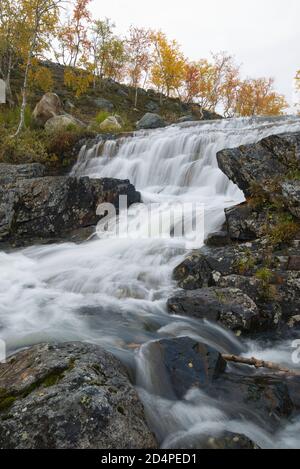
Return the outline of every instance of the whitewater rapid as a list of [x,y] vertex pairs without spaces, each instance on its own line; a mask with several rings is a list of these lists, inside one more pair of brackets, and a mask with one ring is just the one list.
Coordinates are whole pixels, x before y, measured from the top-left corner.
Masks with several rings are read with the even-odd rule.
[[[291,423],[284,433],[272,438],[252,423],[229,419],[224,410],[202,393],[192,391],[185,401],[169,402],[156,396],[152,376],[156,375],[148,348],[150,342],[166,336],[186,336],[195,337],[226,353],[247,353],[247,347],[257,349],[256,343],[242,345],[233,334],[209,322],[200,323],[195,320],[168,316],[165,302],[175,288],[171,273],[188,251],[186,242],[158,226],[158,218],[163,218],[173,204],[197,202],[204,205],[205,215],[204,234],[208,234],[219,229],[224,221],[224,209],[245,200],[243,194],[218,168],[216,154],[219,150],[256,142],[269,135],[300,130],[300,120],[293,117],[274,119],[237,119],[176,125],[160,130],[139,132],[116,141],[100,142],[91,148],[83,147],[71,175],[98,178],[109,177],[129,180],[141,192],[143,204],[131,207],[128,228],[131,236],[94,236],[82,244],[66,243],[43,246],[35,246],[8,253],[0,252],[0,337],[6,341],[9,353],[24,347],[45,341],[84,341],[99,344],[110,350],[126,363],[135,378],[150,421],[164,447],[173,447],[202,432],[228,430],[244,433],[263,447],[300,445],[298,440],[289,435],[300,426],[299,422]],[[150,223],[153,229],[150,236],[146,236],[149,219],[145,209],[150,203],[153,208]],[[285,348],[282,354],[278,354],[284,364],[289,358]],[[119,222],[122,231],[122,213]],[[260,350],[260,356],[264,356],[264,350]],[[267,350],[268,358],[273,353]],[[135,351],[141,345],[140,352]]]

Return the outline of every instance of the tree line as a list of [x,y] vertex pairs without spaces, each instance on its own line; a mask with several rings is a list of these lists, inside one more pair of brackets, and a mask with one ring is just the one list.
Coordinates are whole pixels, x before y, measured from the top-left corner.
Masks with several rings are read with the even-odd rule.
[[[103,86],[106,78],[131,85],[135,90],[135,107],[138,107],[138,88],[152,87],[160,93],[162,101],[164,96],[176,96],[188,103],[197,102],[201,108],[214,112],[221,109],[225,117],[264,115],[281,115],[288,106],[284,96],[274,91],[274,82],[272,78],[241,78],[241,68],[230,55],[224,52],[213,54],[207,59],[192,62],[185,57],[178,43],[174,40],[169,40],[163,32],[132,26],[124,38],[116,34],[116,25],[109,19],[94,19],[89,9],[91,0],[72,0],[68,2],[61,0],[0,0],[0,76],[6,84],[8,102],[14,104],[11,89],[11,76],[16,69],[22,72],[23,80],[20,124],[17,133],[24,127],[24,115],[29,87],[32,82],[44,91],[49,91],[54,85],[51,71],[42,65],[44,59],[53,60],[64,66],[64,82],[78,97],[89,89]],[[300,70],[296,82],[300,92]]]

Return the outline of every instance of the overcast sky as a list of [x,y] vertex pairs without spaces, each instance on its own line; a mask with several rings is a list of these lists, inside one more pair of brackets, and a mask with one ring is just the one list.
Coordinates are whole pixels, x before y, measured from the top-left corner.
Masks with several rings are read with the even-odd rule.
[[193,60],[209,56],[209,52],[227,51],[234,55],[238,63],[242,64],[243,77],[273,76],[276,81],[276,89],[285,94],[291,104],[294,98],[293,87],[293,79],[297,69],[300,69],[300,0],[146,0],[93,0],[92,13],[99,18],[108,17],[114,20],[120,34],[125,33],[131,24],[163,30],[170,39],[176,39],[181,45],[186,56]]

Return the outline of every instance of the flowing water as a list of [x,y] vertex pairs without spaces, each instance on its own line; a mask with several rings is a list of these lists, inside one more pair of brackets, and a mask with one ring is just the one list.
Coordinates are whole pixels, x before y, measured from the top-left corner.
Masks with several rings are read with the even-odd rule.
[[[243,194],[218,168],[216,154],[218,150],[255,142],[271,134],[300,130],[300,119],[290,117],[275,119],[242,119],[183,124],[149,132],[139,132],[131,137],[99,144],[90,149],[82,148],[73,175],[97,178],[110,177],[129,180],[141,192],[143,203],[130,207],[128,224],[124,222],[121,212],[119,222],[120,237],[105,232],[80,244],[64,243],[47,246],[36,246],[8,253],[0,252],[0,330],[10,352],[43,341],[84,341],[99,344],[116,354],[131,370],[145,406],[149,421],[163,447],[187,447],[202,434],[221,432],[225,429],[246,434],[263,447],[300,447],[299,421],[290,422],[283,430],[272,436],[265,431],[263,427],[241,417],[233,419],[227,405],[222,405],[200,391],[191,390],[183,401],[168,399],[160,392],[164,382],[163,371],[151,353],[151,342],[163,337],[191,336],[215,347],[221,352],[234,353],[259,353],[259,357],[276,358],[277,362],[290,363],[289,344],[280,344],[278,349],[265,349],[254,342],[242,343],[231,333],[214,324],[168,315],[166,308],[166,300],[176,287],[172,279],[172,269],[181,262],[188,250],[186,240],[177,236],[159,221],[168,215],[171,206],[181,203],[202,203],[205,209],[205,234],[217,231],[224,221],[224,209],[245,200]],[[149,219],[147,206],[153,208]]]

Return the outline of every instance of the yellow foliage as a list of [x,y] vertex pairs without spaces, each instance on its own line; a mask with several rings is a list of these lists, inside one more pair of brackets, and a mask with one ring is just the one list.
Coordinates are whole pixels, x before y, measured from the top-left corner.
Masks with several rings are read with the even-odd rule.
[[49,68],[41,66],[35,66],[30,70],[29,75],[29,81],[32,89],[33,88],[39,89],[46,93],[52,91],[54,86],[53,74]]
[[66,68],[64,74],[64,81],[65,85],[75,92],[76,97],[78,98],[88,90],[94,78],[92,74],[88,71],[78,69]]
[[185,76],[185,68],[186,62],[182,53],[176,41],[169,41],[162,32],[157,32],[150,35],[155,48],[155,59],[151,71],[151,81],[160,91],[165,92],[168,97],[174,91],[178,91],[182,84]]

